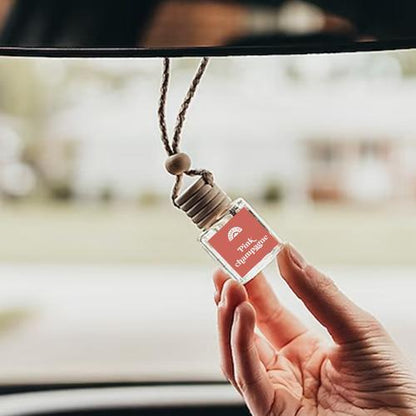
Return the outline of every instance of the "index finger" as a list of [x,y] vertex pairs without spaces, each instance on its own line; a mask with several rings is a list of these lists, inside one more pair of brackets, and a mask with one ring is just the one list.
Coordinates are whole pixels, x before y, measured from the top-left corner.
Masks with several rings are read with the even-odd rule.
[[[300,336],[307,332],[307,329],[299,319],[282,305],[262,272],[258,276],[245,285],[249,298],[250,303],[253,305],[256,311],[256,321],[257,325],[261,331],[272,344],[277,348],[282,348]],[[223,270],[218,270],[213,277],[217,292],[220,294],[224,283],[230,278]]]
[[294,314],[282,305],[271,286],[263,274],[262,272],[245,286],[248,293],[250,302],[255,308],[257,316],[257,325],[261,331],[276,348],[282,348],[291,342],[307,332],[307,328]]

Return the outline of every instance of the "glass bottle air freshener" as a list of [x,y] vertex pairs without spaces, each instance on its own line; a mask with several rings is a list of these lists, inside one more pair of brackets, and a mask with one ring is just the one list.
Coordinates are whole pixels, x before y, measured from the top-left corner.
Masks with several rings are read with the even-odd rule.
[[202,245],[214,259],[218,261],[233,278],[243,284],[247,283],[266,267],[276,256],[282,247],[282,242],[247,202],[241,198],[232,202],[228,196],[217,186],[208,184],[201,178],[187,190],[176,200],[177,204],[192,220],[203,231],[199,238]]
[[[175,206],[184,211],[199,228],[203,230],[199,240],[203,246],[213,258],[217,260],[232,277],[244,285],[252,279],[275,258],[282,247],[281,241],[243,198],[233,202],[219,187],[214,184],[213,175],[208,171],[191,169],[191,159],[179,149],[182,131],[187,111],[194,95],[208,64],[208,58],[203,58],[182,104],[177,119],[172,140],[169,139],[165,111],[170,74],[170,60],[165,57],[162,80],[160,101],[158,111],[162,142],[169,157],[165,165],[168,172],[177,177],[172,193],[172,200]],[[178,197],[184,175],[202,177]]]

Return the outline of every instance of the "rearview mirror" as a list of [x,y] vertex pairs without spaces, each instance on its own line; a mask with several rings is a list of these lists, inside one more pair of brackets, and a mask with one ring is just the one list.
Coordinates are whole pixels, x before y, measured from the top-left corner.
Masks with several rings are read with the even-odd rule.
[[416,46],[416,1],[410,0],[191,0],[0,0],[0,55],[105,57],[110,56],[184,56],[262,54],[275,54],[352,51],[408,48]]

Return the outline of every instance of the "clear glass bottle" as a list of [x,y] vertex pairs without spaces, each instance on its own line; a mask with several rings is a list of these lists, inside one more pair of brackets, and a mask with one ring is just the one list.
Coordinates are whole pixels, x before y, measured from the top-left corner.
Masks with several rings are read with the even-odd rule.
[[247,283],[260,273],[277,255],[282,247],[283,243],[264,221],[246,201],[240,198],[232,202],[226,194],[215,185],[208,185],[201,178],[189,188],[176,200],[177,204],[192,220],[203,231],[199,238],[200,242],[206,250],[234,279],[243,284]]
[[223,267],[231,276],[242,284],[246,284],[256,276],[271,262],[275,259],[282,247],[282,242],[264,221],[245,200],[240,198],[232,202],[228,210],[208,229],[200,235],[199,240],[208,253],[223,266]]

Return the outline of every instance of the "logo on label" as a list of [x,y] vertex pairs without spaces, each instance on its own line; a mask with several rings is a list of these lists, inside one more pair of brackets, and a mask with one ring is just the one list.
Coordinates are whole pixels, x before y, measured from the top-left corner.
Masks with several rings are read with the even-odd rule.
[[223,260],[235,273],[239,277],[244,278],[251,270],[255,269],[259,263],[280,244],[279,240],[275,237],[253,212],[244,207],[225,225],[214,235],[208,241],[211,248],[216,257],[220,256]]
[[238,227],[234,227],[230,229],[228,233],[228,239],[230,242],[232,241],[243,231],[242,228]]

